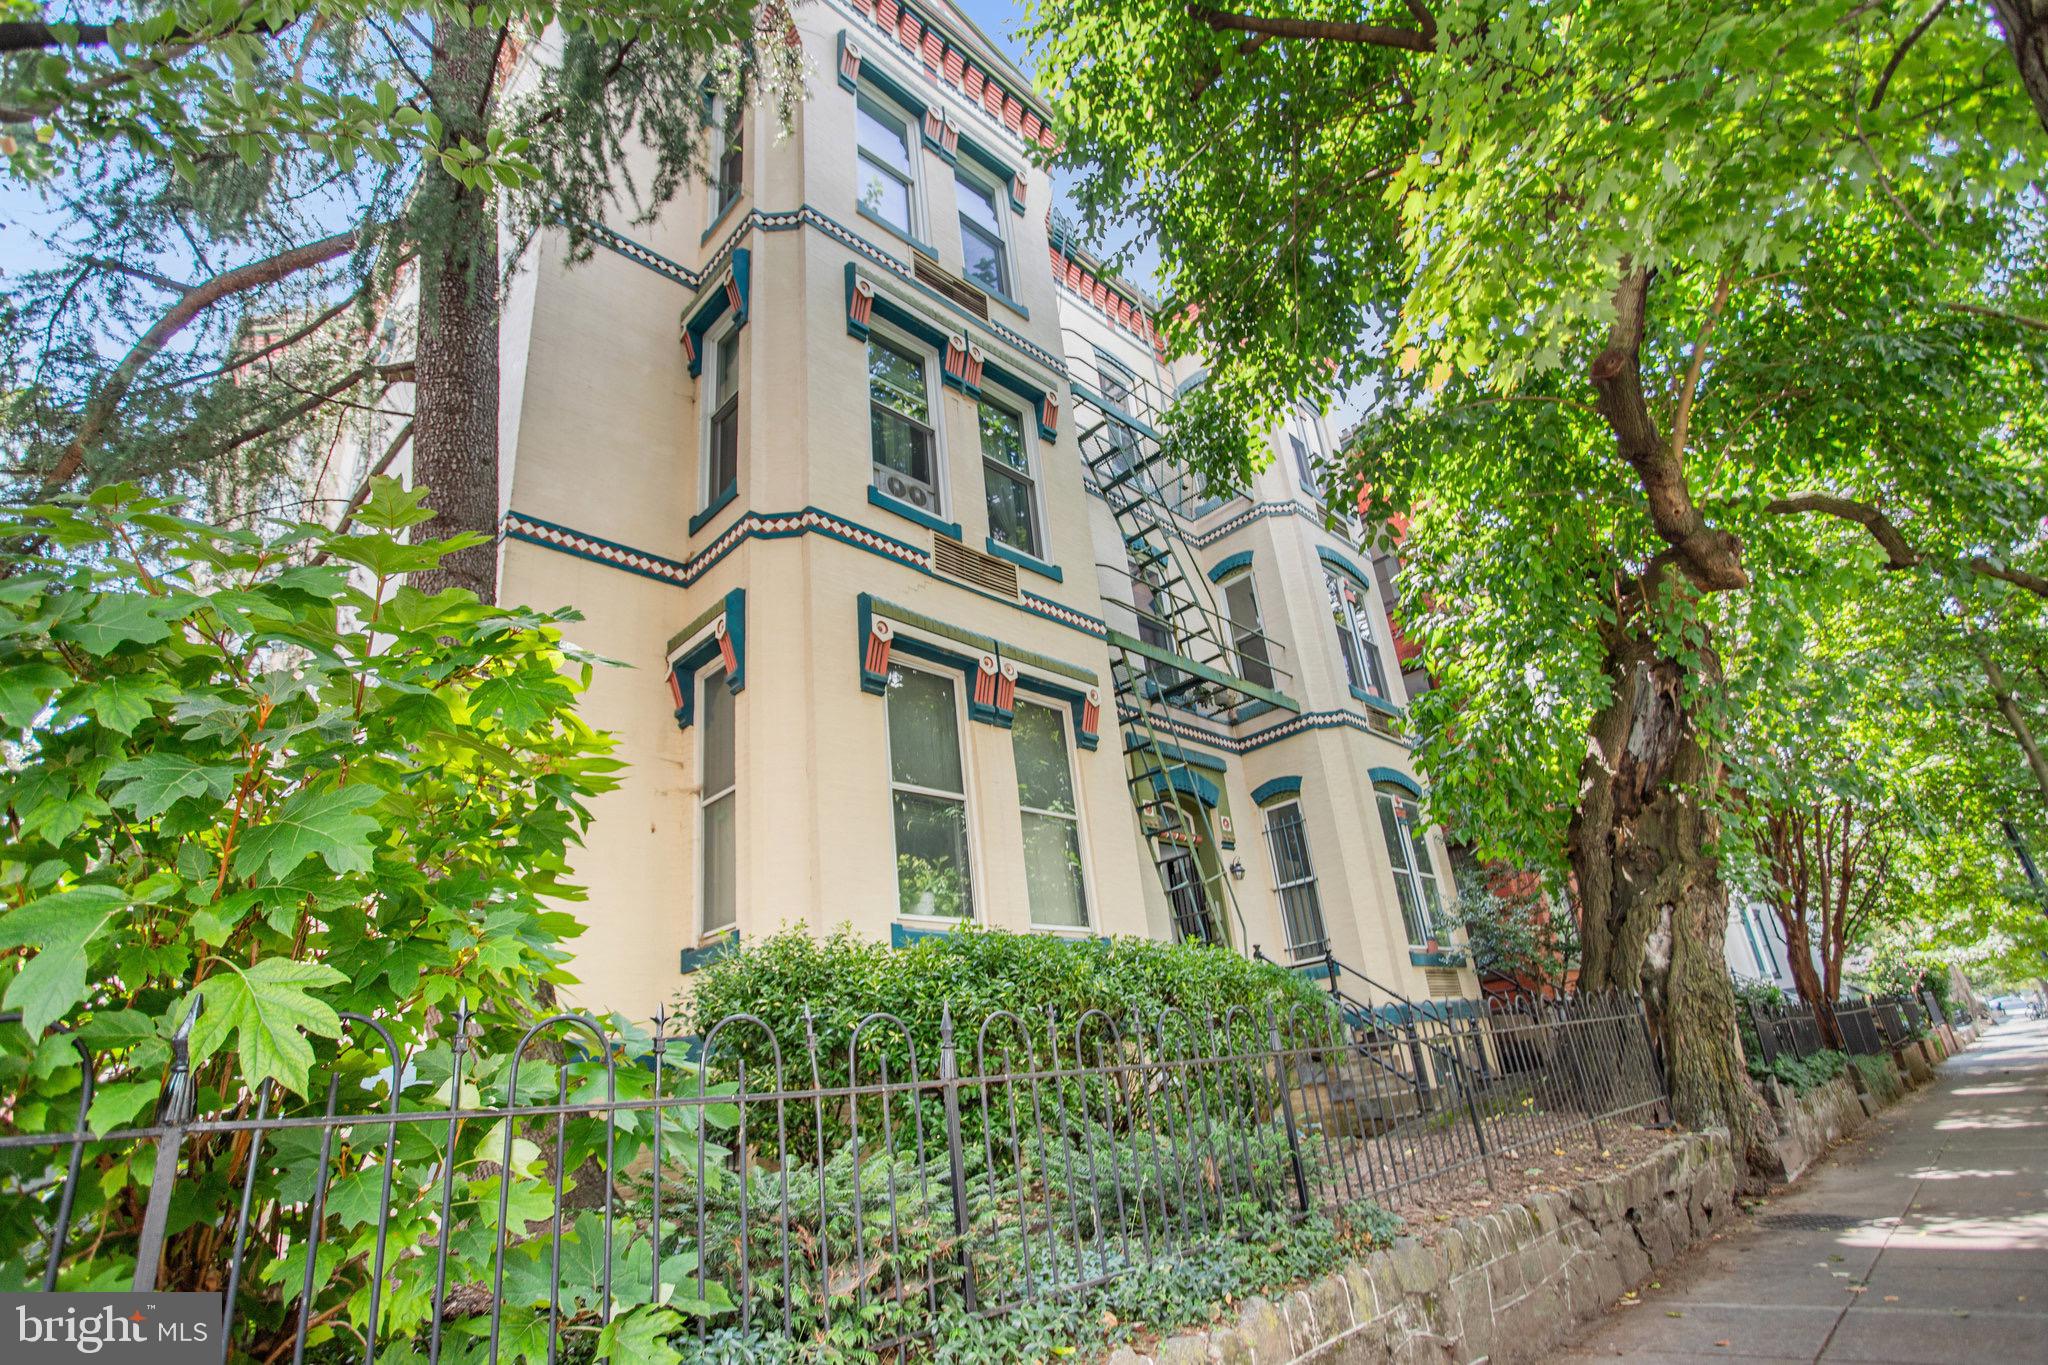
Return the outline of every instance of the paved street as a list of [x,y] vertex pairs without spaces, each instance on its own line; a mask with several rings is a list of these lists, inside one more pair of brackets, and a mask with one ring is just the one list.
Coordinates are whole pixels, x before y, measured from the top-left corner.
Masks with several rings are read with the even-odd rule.
[[1692,1362],[1731,1358],[1780,1362],[2048,1362],[2048,1023],[2016,1023],[1990,1030],[1976,1047],[1944,1065],[1937,1083],[1880,1116],[1784,1197],[1769,1200],[1743,1225],[1642,1290],[1640,1306],[1616,1308],[1556,1361]]

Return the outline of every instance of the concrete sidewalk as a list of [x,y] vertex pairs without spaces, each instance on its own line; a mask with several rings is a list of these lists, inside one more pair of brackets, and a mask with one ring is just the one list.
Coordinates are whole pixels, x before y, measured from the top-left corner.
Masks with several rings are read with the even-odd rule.
[[1694,1362],[1721,1359],[1782,1362],[2048,1362],[2048,1023],[2014,1023],[1988,1030],[1975,1047],[1945,1063],[1935,1083],[1880,1115],[1784,1196],[1764,1203],[1747,1222],[1642,1288],[1638,1306],[1616,1308],[1556,1361]]

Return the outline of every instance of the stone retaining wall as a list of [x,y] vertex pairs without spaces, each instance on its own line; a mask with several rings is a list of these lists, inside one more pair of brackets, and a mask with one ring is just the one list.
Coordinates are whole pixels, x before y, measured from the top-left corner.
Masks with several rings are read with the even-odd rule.
[[1430,1245],[1412,1237],[1276,1300],[1248,1299],[1236,1324],[1166,1340],[1151,1357],[1120,1349],[1108,1365],[1287,1365],[1293,1361],[1333,1365],[1388,1361],[1518,1361],[1538,1358],[1623,1296],[1625,1291],[1730,1221],[1737,1171],[1723,1135],[1683,1135],[1644,1163],[1564,1192],[1542,1194],[1489,1215],[1437,1229]]
[[1854,1133],[1869,1117],[1903,1097],[1912,1088],[1932,1080],[1936,1057],[1923,1042],[1912,1042],[1895,1054],[1882,1054],[1860,1066],[1853,1059],[1844,1074],[1799,1096],[1793,1094],[1773,1079],[1763,1086],[1780,1134],[1772,1143],[1780,1164],[1779,1178],[1788,1181],[1798,1178],[1829,1147]]

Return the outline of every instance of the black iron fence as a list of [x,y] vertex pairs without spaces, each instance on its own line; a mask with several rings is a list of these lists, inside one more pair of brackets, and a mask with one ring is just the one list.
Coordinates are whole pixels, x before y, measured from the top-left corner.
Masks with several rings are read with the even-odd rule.
[[[1924,1003],[1913,995],[1859,996],[1836,1003],[1833,1012],[1846,1050],[1850,1055],[1873,1056],[1900,1047],[1923,1032],[1931,1020]],[[1806,1059],[1828,1046],[1812,1003],[1790,999],[1776,1007],[1753,999],[1747,1002],[1749,1017],[1765,1066],[1784,1056]]]
[[18,1288],[198,1289],[221,1294],[223,1357],[270,1362],[604,1358],[659,1338],[690,1358],[745,1338],[793,1346],[795,1360],[826,1342],[884,1348],[1179,1257],[1207,1241],[1401,1196],[1432,1181],[1492,1180],[1496,1163],[1658,1116],[1665,1092],[1638,1001],[1608,996],[1411,1003],[1346,997],[1323,1008],[1216,1018],[995,1015],[926,1032],[893,1015],[783,1025],[741,1014],[685,1039],[664,1020],[638,1034],[567,1013],[543,1019],[488,1056],[460,1011],[431,1045],[402,1051],[375,1020],[347,1016],[345,1051],[307,1098],[268,1083],[249,1093],[187,1064],[182,1029],[150,1123],[107,1129],[95,1098],[134,1080],[84,1048],[44,1047],[37,1065],[77,1072],[76,1109],[0,1106],[0,1267]]

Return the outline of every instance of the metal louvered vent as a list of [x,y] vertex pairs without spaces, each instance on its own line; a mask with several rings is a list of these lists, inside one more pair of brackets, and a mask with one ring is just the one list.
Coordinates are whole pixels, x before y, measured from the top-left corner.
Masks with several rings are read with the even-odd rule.
[[961,542],[943,534],[935,534],[934,539],[933,568],[937,573],[1005,597],[1015,598],[1018,594],[1017,568],[1002,559],[970,548]]
[[1462,995],[1461,985],[1458,974],[1454,969],[1444,968],[1425,968],[1425,977],[1428,995],[1435,999],[1457,998]]
[[920,254],[913,253],[914,276],[917,280],[962,306],[979,318],[985,320],[989,317],[987,297],[982,291],[931,263]]
[[1367,725],[1374,732],[1390,739],[1401,740],[1406,738],[1404,723],[1399,719],[1387,715],[1376,710],[1368,710],[1366,714]]

